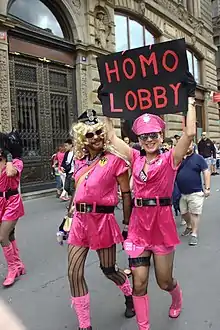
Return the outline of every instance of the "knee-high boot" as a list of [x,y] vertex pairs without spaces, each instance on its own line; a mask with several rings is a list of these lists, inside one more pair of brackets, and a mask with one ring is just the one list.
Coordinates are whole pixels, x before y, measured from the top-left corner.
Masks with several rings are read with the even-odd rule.
[[133,306],[132,289],[128,278],[126,276],[126,279],[123,285],[117,287],[119,287],[119,288],[123,293],[125,297],[125,303],[126,307],[125,314],[124,314],[126,318],[131,318],[135,316],[134,305]]
[[79,297],[72,297],[71,299],[72,303],[72,307],[74,307],[75,311],[76,312],[79,324],[79,330],[92,330],[90,316],[90,299],[89,292],[87,295]]
[[17,276],[24,275],[26,272],[25,267],[21,259],[20,258],[19,254],[19,250],[17,246],[16,240],[14,240],[11,242],[12,244],[14,255],[15,262],[18,270],[18,272]]
[[182,309],[182,292],[178,283],[175,288],[173,290],[169,292],[172,298],[172,303],[170,307],[169,314],[169,315],[171,318],[175,318],[179,317],[180,314]]
[[150,330],[149,313],[149,300],[148,295],[143,295],[145,296],[133,296],[134,307],[135,309],[137,322],[138,324],[138,329],[141,330]]
[[17,276],[18,270],[15,261],[13,249],[11,242],[10,245],[5,247],[3,247],[3,251],[5,258],[7,262],[8,268],[8,273],[4,282],[3,281],[3,286],[10,286],[14,283]]

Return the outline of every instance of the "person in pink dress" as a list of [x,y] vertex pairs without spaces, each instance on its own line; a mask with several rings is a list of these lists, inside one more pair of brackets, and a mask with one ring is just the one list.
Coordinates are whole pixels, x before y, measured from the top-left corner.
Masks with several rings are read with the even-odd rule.
[[112,153],[111,146],[107,146],[105,125],[97,120],[95,110],[88,110],[79,117],[79,123],[73,126],[72,131],[74,142],[75,166],[74,170],[75,188],[75,195],[73,199],[74,207],[73,219],[68,240],[69,247],[68,260],[68,274],[72,297],[72,305],[75,309],[79,323],[79,329],[84,330],[88,330],[92,329],[90,317],[90,298],[87,285],[84,276],[84,267],[87,255],[90,249],[97,251],[100,262],[100,267],[105,276],[110,280],[113,281],[124,294],[126,307],[125,316],[129,318],[135,315],[133,307],[132,295],[132,291],[129,280],[122,270],[116,265],[116,244],[123,242],[122,234],[115,218],[114,211],[118,202],[118,185],[119,183],[122,194],[124,209],[124,223],[128,223],[131,210],[131,196],[129,187],[128,172],[128,165],[123,159]]
[[[164,154],[159,151],[163,141],[163,132],[165,128],[165,123],[160,117],[146,113],[136,119],[132,129],[137,136],[142,149],[140,152],[131,148],[116,136],[111,119],[106,118],[106,122],[108,138],[115,148],[119,152],[129,159],[132,168],[134,197],[134,205],[131,216],[128,231],[128,236],[124,243],[124,247],[130,257],[130,266],[132,270],[133,284],[133,299],[136,315],[137,322],[139,330],[150,330],[149,307],[149,298],[146,290],[148,283],[151,256],[153,256],[156,279],[159,286],[162,290],[166,291],[171,295],[172,301],[169,311],[170,318],[176,318],[180,315],[182,307],[182,292],[179,284],[173,277],[173,263],[176,244],[180,244],[173,215],[171,201],[174,183],[178,167],[182,161],[196,133],[195,91],[196,85],[194,78],[188,73],[187,81],[185,83],[189,98],[189,103],[185,130],[177,144],[174,148]],[[102,103],[102,86],[99,90],[99,97]]]
[[[63,173],[61,167],[63,160],[65,154],[64,145],[60,145],[56,153],[52,157],[52,166],[56,180],[57,197],[60,197],[61,195],[61,190],[65,191],[64,190],[65,178],[65,173]],[[67,192],[63,192],[64,195]]]
[[17,132],[12,132],[9,134],[0,133],[0,242],[8,267],[8,272],[5,280],[3,286],[7,287],[12,285],[14,283],[16,278],[25,273],[25,267],[19,256],[19,252],[15,238],[15,227],[18,219],[24,215],[24,209],[21,196],[19,192],[20,179],[23,168],[23,163],[20,158],[22,153],[21,141]]

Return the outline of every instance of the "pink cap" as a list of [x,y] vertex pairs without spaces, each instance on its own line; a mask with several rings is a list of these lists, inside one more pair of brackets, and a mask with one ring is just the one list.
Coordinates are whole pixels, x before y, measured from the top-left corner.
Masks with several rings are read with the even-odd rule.
[[139,136],[140,135],[145,133],[149,133],[160,132],[165,129],[166,124],[165,123],[160,117],[152,114],[148,114],[146,113],[136,119],[134,122],[132,129],[135,134]]

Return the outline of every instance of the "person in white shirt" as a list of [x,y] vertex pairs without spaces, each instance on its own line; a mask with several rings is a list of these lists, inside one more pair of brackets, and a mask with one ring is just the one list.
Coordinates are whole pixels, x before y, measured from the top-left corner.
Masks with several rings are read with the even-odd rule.
[[61,195],[61,199],[66,200],[73,195],[74,189],[74,182],[73,178],[74,166],[74,158],[73,147],[73,143],[71,139],[67,139],[64,144],[66,152],[65,153],[61,167],[62,172],[66,174],[66,177],[64,187],[64,191],[67,192],[68,196],[68,197]]

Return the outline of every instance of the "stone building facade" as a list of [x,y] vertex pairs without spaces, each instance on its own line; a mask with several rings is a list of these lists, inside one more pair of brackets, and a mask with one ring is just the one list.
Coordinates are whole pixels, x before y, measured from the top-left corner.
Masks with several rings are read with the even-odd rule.
[[[197,103],[197,132],[199,137],[202,130],[206,130],[211,138],[219,139],[219,118],[218,107],[209,99],[210,91],[217,88],[215,56],[216,50],[213,40],[211,5],[210,0],[56,0],[0,0],[0,130],[7,131],[13,126],[20,130],[23,138],[25,167],[24,176],[24,186],[38,187],[50,181],[48,158],[59,144],[65,139],[71,123],[75,120],[78,114],[87,108],[94,108],[101,116],[101,108],[96,92],[99,85],[99,78],[96,62],[96,57],[102,54],[140,46],[151,43],[160,42],[177,38],[185,38],[188,49],[187,53],[190,70],[196,78],[198,85],[196,97]],[[183,119],[181,115],[166,115],[165,119],[167,123],[166,135],[171,136],[181,132]],[[121,135],[119,123],[116,119],[115,124],[119,135]]]
[[212,0],[212,8],[213,24],[214,42],[217,48],[216,60],[217,72],[217,76],[218,88],[220,91],[220,0]]

